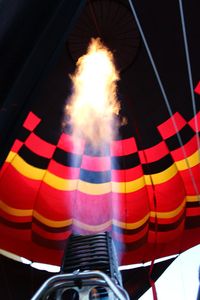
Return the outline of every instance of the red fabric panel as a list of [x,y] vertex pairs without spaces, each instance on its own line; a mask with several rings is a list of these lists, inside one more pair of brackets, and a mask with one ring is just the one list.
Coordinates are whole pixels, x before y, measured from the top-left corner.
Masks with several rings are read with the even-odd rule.
[[200,94],[200,80],[199,82],[195,88],[195,90],[194,88],[195,93]]
[[111,166],[111,164],[110,157],[106,156],[102,157],[93,157],[85,155],[83,155],[82,160],[81,168],[85,169],[86,170],[101,172],[105,171],[110,170]]
[[48,169],[48,171],[57,176],[66,179],[78,179],[79,177],[80,172],[80,168],[76,168],[65,166],[61,164],[56,162],[56,161],[52,159],[49,164]]
[[85,144],[83,140],[80,139],[76,139],[69,135],[68,134],[62,133],[58,142],[57,147],[58,147],[63,150],[67,152],[69,152],[77,154],[81,154],[83,153]]
[[139,155],[141,163],[149,163],[154,162],[162,158],[168,154],[169,152],[169,151],[165,142],[163,141],[156,145],[147,149],[139,151]]
[[72,213],[72,206],[75,195],[76,196],[74,192],[69,192],[57,190],[51,187],[44,183],[40,183],[40,192],[37,196],[37,200],[34,205],[34,209],[44,217],[51,220],[61,221],[71,219]]
[[111,180],[114,182],[128,182],[134,180],[143,176],[143,173],[142,166],[140,165],[126,170],[111,170]]
[[[152,243],[161,244],[169,244],[175,240],[179,238],[180,238],[184,231],[184,226],[185,220],[183,220],[175,229],[159,232],[160,231],[154,232],[156,231],[149,230],[148,238],[148,242],[154,244]],[[157,255],[154,256],[157,257]]]
[[112,204],[111,200],[112,196],[111,193],[109,193],[102,195],[88,195],[78,191],[76,193],[76,198],[74,199],[73,206],[73,210],[72,214],[75,219],[79,220],[85,224],[92,225],[99,225],[104,223],[112,219]]
[[49,143],[45,141],[33,133],[31,133],[25,142],[25,144],[32,152],[36,154],[47,158],[51,158],[56,148],[56,146]]
[[[21,209],[32,209],[34,206],[36,196],[38,192],[40,186],[40,182],[35,180],[30,179],[25,177],[16,171],[12,166],[13,165],[9,165],[3,175],[0,182],[0,199],[6,202],[6,204],[14,208]],[[12,191],[11,193],[10,184],[12,181]]]
[[189,140],[184,146],[184,150],[186,152],[184,153],[182,148],[179,148],[175,150],[171,151],[171,156],[172,156],[174,161],[177,161],[185,159],[185,155],[186,153],[186,157],[188,157],[190,156],[197,151],[197,140],[195,135],[191,140]]
[[[28,227],[28,223],[31,223],[32,221],[32,215],[28,216],[17,216],[9,214],[2,210],[0,210],[0,215],[5,221],[5,222],[8,221],[14,224],[10,224],[14,227],[16,224],[16,229],[19,224],[19,228],[22,223],[22,228],[23,226],[22,222],[23,223],[27,223],[26,226],[27,227]],[[3,222],[4,224],[4,221],[2,221]]]
[[[154,188],[155,188],[156,206],[156,211],[161,212],[169,212],[176,209],[183,201],[186,195],[186,191],[184,186],[182,183],[182,179],[179,173],[177,173],[174,177],[167,181],[161,184],[156,185]],[[153,200],[149,202],[150,204],[151,210],[155,210]]]
[[34,114],[35,113],[30,112],[27,117],[23,125],[23,127],[24,127],[30,131],[32,131],[36,128],[39,123],[40,123],[41,119]]
[[160,133],[164,140],[176,134],[176,130],[174,126],[173,119],[177,127],[177,130],[180,131],[186,124],[186,122],[182,116],[177,112],[178,113],[176,113],[166,121],[157,127]]
[[126,234],[118,232],[115,232],[114,235],[115,239],[120,242],[125,243],[131,243],[139,240],[145,236],[147,235],[148,231],[148,224],[138,232],[134,234]]
[[196,114],[197,115],[193,117],[189,122],[189,124],[194,131],[195,132],[197,132],[197,128],[198,128],[198,132],[200,132],[200,111]]
[[23,142],[22,142],[17,139],[16,139],[12,147],[11,151],[18,153],[18,152],[22,146],[23,144]]
[[45,239],[54,240],[54,241],[59,240],[67,240],[67,239],[71,233],[70,231],[66,230],[63,232],[47,232],[47,231],[43,229],[39,226],[37,224],[33,223],[32,226],[32,230],[39,235]]
[[111,156],[122,156],[131,154],[136,152],[137,150],[137,148],[136,143],[134,137],[122,140],[113,141],[112,140],[110,149],[111,153]]
[[113,215],[114,219],[118,220],[122,222],[133,223],[131,222],[136,222],[142,219],[148,214],[150,210],[147,190],[145,187],[135,192],[126,194],[119,194],[113,193],[112,196],[112,205]]

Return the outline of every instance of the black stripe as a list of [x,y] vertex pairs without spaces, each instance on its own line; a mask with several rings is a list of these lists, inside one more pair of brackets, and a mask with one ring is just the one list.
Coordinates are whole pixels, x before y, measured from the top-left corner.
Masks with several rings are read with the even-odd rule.
[[29,164],[35,167],[42,169],[47,169],[50,159],[40,156],[36,154],[27,148],[26,145],[23,145],[19,151],[19,155]]
[[193,202],[186,202],[186,206],[187,208],[191,208],[200,207],[200,201],[195,201]]
[[80,169],[80,180],[82,180],[86,182],[95,183],[97,184],[102,183],[110,182],[111,180],[111,172],[109,171],[99,172],[95,171],[91,171],[83,169]]
[[95,156],[99,157],[106,156],[110,156],[110,148],[108,144],[104,143],[100,145],[98,146],[100,147],[95,147],[90,143],[86,143],[85,146],[84,150],[84,154],[90,156],[94,157]]
[[183,213],[179,219],[175,222],[166,224],[158,224],[160,223],[156,224],[155,222],[149,222],[149,229],[155,231],[164,232],[176,229],[182,222],[184,220],[185,216],[185,212],[183,212]]
[[69,228],[71,227],[71,225],[60,227],[59,228],[51,227],[47,225],[44,224],[38,220],[34,217],[33,218],[33,223],[40,227],[44,230],[48,232],[55,233],[61,233],[66,231],[70,229]]
[[53,159],[57,162],[65,166],[67,166],[79,168],[81,165],[82,156],[81,155],[73,154],[74,153],[67,152],[59,148],[56,148],[55,153],[54,151]]
[[145,174],[153,174],[161,172],[165,170],[173,164],[173,162],[172,158],[170,154],[168,154],[162,158],[161,159],[151,163],[143,164],[142,165],[144,173]]
[[[192,139],[192,138],[195,134],[191,127],[187,124],[179,131],[182,141],[183,145],[185,145],[188,141]],[[175,150],[181,147],[179,142],[178,139],[177,134],[176,134],[171,137],[167,139],[166,140],[167,145],[170,150],[171,151]]]
[[14,222],[6,219],[1,216],[0,217],[0,223],[1,223],[9,227],[17,229],[24,230],[31,229],[32,223],[33,222]]
[[20,141],[25,142],[28,137],[29,136],[31,132],[27,129],[23,127],[19,130],[19,131],[17,135],[17,137]]
[[194,216],[190,217],[186,217],[185,226],[186,229],[190,229],[199,228],[200,226],[200,216]]
[[33,242],[34,242],[39,245],[43,247],[49,248],[53,249],[64,250],[67,240],[68,239],[60,240],[53,240],[47,239],[43,237],[42,237],[38,234],[33,231],[32,234],[32,238]]
[[133,242],[129,243],[127,243],[121,242],[115,239],[114,242],[115,245],[117,250],[118,251],[122,252],[135,250],[146,244],[148,237],[148,231],[143,237]]
[[141,164],[140,163],[139,157],[137,152],[134,153],[129,155],[119,156],[112,156],[111,159],[111,165],[112,169],[117,170],[123,170],[132,168],[137,166]]
[[135,234],[139,232],[145,228],[147,225],[148,227],[149,220],[147,220],[144,224],[139,227],[135,229],[126,229],[119,227],[115,225],[112,225],[113,230],[122,234],[126,235],[130,235]]

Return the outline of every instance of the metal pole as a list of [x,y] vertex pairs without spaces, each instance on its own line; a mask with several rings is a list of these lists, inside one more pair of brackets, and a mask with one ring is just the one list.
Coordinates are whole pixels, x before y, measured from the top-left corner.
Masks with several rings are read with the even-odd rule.
[[113,282],[107,275],[102,272],[98,271],[86,271],[84,272],[76,273],[62,274],[54,276],[50,278],[46,281],[44,283],[38,290],[35,294],[31,299],[32,300],[39,300],[50,287],[50,286],[55,284],[59,281],[70,280],[82,280],[90,278],[93,280],[95,278],[99,278],[104,280],[106,284],[112,291],[116,297],[120,300],[129,300],[129,296],[128,296],[127,292],[120,287],[116,286]]

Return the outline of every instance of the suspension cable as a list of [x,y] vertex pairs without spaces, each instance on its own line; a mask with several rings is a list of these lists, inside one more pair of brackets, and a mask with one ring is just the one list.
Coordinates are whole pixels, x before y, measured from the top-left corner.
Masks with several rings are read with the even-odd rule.
[[[200,149],[200,143],[198,134],[199,130],[198,126],[197,117],[196,118],[197,113],[195,101],[194,90],[194,88],[192,76],[192,71],[191,67],[189,51],[188,46],[186,29],[185,24],[184,12],[183,9],[182,0],[179,0],[179,5],[181,21],[183,37],[184,43],[185,51],[187,66],[189,81],[191,97],[192,101],[192,105],[194,116],[194,120],[195,128],[196,132],[197,144],[198,149]],[[199,161],[200,159],[200,151],[199,153]]]
[[134,17],[140,33],[149,58],[151,63],[157,80],[162,94],[164,100],[169,114],[172,120],[172,123],[174,127],[177,137],[179,143],[182,150],[183,156],[185,160],[191,179],[194,189],[196,194],[199,195],[199,191],[193,175],[191,167],[190,167],[186,152],[183,144],[182,139],[178,130],[178,128],[175,120],[173,114],[169,101],[164,88],[161,80],[155,63],[149,47],[142,28],[135,9],[132,0],[128,0]]

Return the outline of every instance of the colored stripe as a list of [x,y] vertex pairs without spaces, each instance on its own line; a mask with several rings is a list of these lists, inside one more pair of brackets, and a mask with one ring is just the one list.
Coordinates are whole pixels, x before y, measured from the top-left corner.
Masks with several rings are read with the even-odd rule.
[[[189,126],[188,123],[186,126],[179,131],[180,137],[181,135],[181,140],[183,145],[187,144],[192,138],[194,136],[194,132],[193,131]],[[170,151],[173,151],[180,148],[181,149],[180,141],[179,140],[177,134],[172,136],[167,139],[166,140],[167,145]]]
[[200,150],[197,150],[195,153],[188,157],[187,156],[187,160],[185,159],[181,160],[176,162],[177,169],[180,171],[182,171],[188,169],[188,164],[190,168],[191,168],[199,164],[200,163],[199,156],[199,152]]
[[149,212],[145,217],[140,220],[136,222],[130,223],[121,222],[117,220],[114,219],[112,222],[113,224],[114,225],[123,229],[126,229],[131,230],[136,229],[143,226],[148,220],[149,218]]
[[144,164],[142,165],[143,169],[143,170],[146,175],[151,174],[157,173],[167,169],[168,168],[173,164],[173,162],[172,158],[170,154],[169,154],[164,157],[163,157],[159,160],[150,163]]
[[46,218],[37,212],[35,211],[34,210],[33,215],[34,217],[42,223],[50,227],[53,227],[57,228],[64,227],[68,226],[72,224],[72,219],[65,220],[61,221],[49,220],[51,219]]
[[129,155],[133,153],[137,152],[137,148],[135,140],[132,136],[131,138],[119,140],[117,141],[112,141],[111,144],[110,148],[111,156],[120,156]]
[[109,182],[111,181],[111,173],[110,171],[98,172],[93,171],[85,170],[81,168],[80,171],[80,180],[83,181],[91,183],[99,184]]
[[176,129],[174,125],[175,122],[178,131],[180,131],[186,124],[186,122],[182,116],[177,112],[174,115],[164,122],[157,127],[160,133],[164,140],[172,136],[177,134]]
[[65,152],[64,150],[57,148],[54,153],[53,155],[53,159],[57,162],[65,166],[70,166],[75,168],[79,168],[81,165],[82,156],[75,154],[71,152]]
[[[200,219],[199,215],[197,216],[195,216],[187,217],[185,221],[185,228],[188,229],[196,229],[194,228],[198,229],[197,228],[199,229],[199,225],[200,223],[199,219]],[[199,232],[198,235],[200,234]]]
[[198,148],[197,147],[197,143],[196,136],[194,136],[185,144],[184,145],[184,149],[185,153],[183,151],[182,147],[175,150],[171,151],[171,154],[174,160],[175,161],[179,161],[183,159],[185,159],[185,154],[186,152],[187,157],[192,155]]
[[185,199],[177,208],[171,211],[165,212],[158,212],[152,211],[150,212],[150,216],[156,218],[154,217],[161,218],[172,218],[179,214],[185,207],[185,202],[186,204]]
[[57,147],[61,149],[66,152],[70,152],[77,155],[81,155],[82,154],[84,150],[84,146],[85,144],[83,140],[79,139],[65,133],[62,133],[58,142]]
[[[188,169],[184,159],[171,166],[167,169],[161,172],[155,174],[142,176],[139,178],[132,181],[124,182],[112,182],[97,184],[88,183],[80,180],[78,183],[78,190],[87,194],[96,194],[107,193],[111,191],[111,185],[113,192],[122,193],[128,193],[133,192],[142,188],[146,185],[157,184],[163,183],[169,180],[177,174],[177,166],[181,170]],[[14,160],[12,161],[14,155],[11,151],[6,161],[11,161],[12,166],[21,174],[24,176],[34,180],[42,180],[49,185],[60,190],[72,191],[77,189],[77,180],[68,180],[59,177],[53,174],[48,171],[34,167],[25,162],[20,156],[16,155]],[[198,154],[197,152],[188,158],[190,166],[194,166],[198,164]]]
[[163,141],[149,148],[142,150],[139,151],[139,154],[140,160],[142,164],[156,162],[154,161],[158,161],[164,157],[169,154],[169,150],[167,147],[166,143]]
[[200,195],[194,195],[190,196],[186,196],[186,202],[199,202],[200,200]]
[[[63,250],[66,244],[67,238],[66,238],[62,240],[55,240],[44,238],[43,236],[41,237],[40,235],[33,231],[32,234],[32,238],[33,242],[39,245],[48,249],[52,249]],[[69,237],[70,233],[70,231],[68,235]]]
[[77,227],[87,231],[94,232],[102,232],[106,230],[107,228],[111,226],[112,222],[111,220],[108,221],[102,224],[98,225],[92,225],[86,224],[78,220],[73,220],[73,225],[75,225]]
[[138,178],[143,176],[143,170],[141,165],[136,166],[136,167],[125,170],[111,170],[111,178],[113,182],[125,182],[132,181]]
[[82,181],[78,181],[78,185],[77,190],[83,193],[93,195],[101,195],[109,193],[112,191],[112,183],[110,182],[106,183],[94,184]]
[[151,230],[161,232],[166,232],[177,229],[177,227],[179,227],[181,225],[185,218],[185,214],[184,213],[178,218],[179,219],[174,222],[165,224],[161,223],[155,224],[155,222],[149,222],[149,230]]
[[0,224],[3,224],[8,227],[12,228],[16,230],[28,230],[28,232],[30,232],[32,224],[32,222],[14,222],[10,220],[5,219],[4,217],[0,216]]
[[47,171],[44,176],[43,181],[50,186],[59,190],[66,191],[73,191],[77,189],[77,185],[79,181],[75,179],[76,180],[72,179],[71,180],[69,179],[67,180],[59,177]]
[[132,154],[116,157],[112,156],[111,159],[111,168],[117,170],[123,170],[132,168],[137,166],[141,164],[140,163],[139,157],[137,152]]
[[14,161],[13,159],[12,163],[11,163],[14,168],[21,174],[26,177],[36,180],[42,180],[46,171],[47,170],[40,169],[33,166],[32,166],[24,161],[19,155],[16,155]]
[[131,193],[136,191],[144,187],[145,185],[144,177],[141,177],[137,179],[129,182],[113,182],[111,183],[112,187],[112,192],[117,193]]
[[165,182],[169,180],[174,177],[177,173],[178,172],[175,164],[174,164],[167,169],[159,173],[150,175],[146,175],[144,176],[146,184],[149,185],[151,185],[153,181],[154,184],[160,184]]
[[46,141],[42,139],[38,136],[33,133],[31,133],[25,142],[26,147],[36,154],[43,157],[50,158],[51,158],[56,148],[56,146],[47,142]]
[[90,171],[95,171],[102,172],[110,170],[111,166],[111,164],[110,157],[106,156],[100,157],[92,157],[85,155],[83,155],[82,161],[81,168]]
[[59,177],[66,179],[77,179],[79,178],[80,170],[79,168],[75,168],[66,166],[64,166],[61,164],[56,162],[55,160],[51,159],[51,160],[48,167],[48,171],[53,174]]
[[61,227],[52,227],[39,221],[39,220],[34,217],[33,218],[33,223],[37,225],[39,227],[43,229],[44,231],[48,232],[52,233],[50,232],[54,233],[67,232],[65,231],[70,230],[72,222],[67,222],[70,223],[65,226]]
[[[71,231],[69,227],[67,227],[69,228],[64,230],[58,231],[47,231],[43,228],[39,226],[35,223],[33,223],[32,226],[32,232],[36,233],[42,237],[53,240],[60,240],[67,239],[69,236],[69,232]],[[67,228],[66,226],[65,228]]]
[[16,153],[12,151],[10,151],[6,159],[7,164],[8,163],[11,163],[13,159],[16,155]]
[[17,209],[7,205],[7,204],[0,200],[0,208],[5,212],[11,215],[21,217],[28,216],[32,216],[32,214],[33,210],[31,209]]
[[37,168],[43,169],[47,169],[50,159],[39,155],[33,152],[24,144],[23,145],[19,151],[19,156],[30,165],[31,165]]

